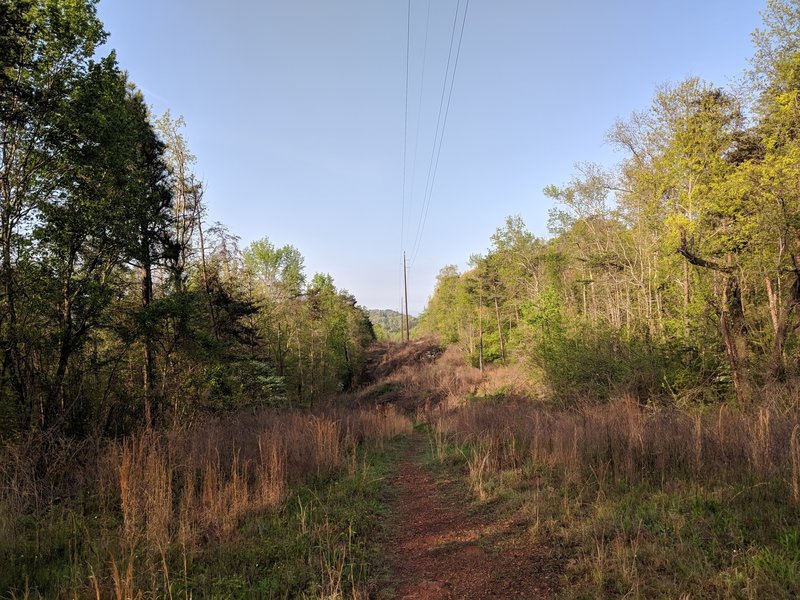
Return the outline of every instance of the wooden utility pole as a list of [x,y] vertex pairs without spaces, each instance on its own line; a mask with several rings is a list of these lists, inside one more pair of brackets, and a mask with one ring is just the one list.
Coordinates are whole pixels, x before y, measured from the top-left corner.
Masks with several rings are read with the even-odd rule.
[[479,308],[478,312],[479,328],[479,367],[481,375],[483,375],[483,339],[482,316],[482,285],[479,279]]
[[398,314],[400,315],[400,324],[399,331],[401,335],[401,341],[405,341],[404,313],[404,304],[403,297],[402,293],[399,302],[399,306],[400,310]]
[[406,341],[410,340],[409,320],[408,309],[408,301],[407,278],[406,255],[404,251],[403,256],[403,265],[404,273],[403,271],[404,287],[404,309],[405,329]]

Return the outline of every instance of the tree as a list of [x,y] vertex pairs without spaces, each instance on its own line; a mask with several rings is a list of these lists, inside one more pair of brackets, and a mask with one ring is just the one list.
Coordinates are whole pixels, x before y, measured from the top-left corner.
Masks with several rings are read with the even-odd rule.
[[245,268],[256,284],[256,299],[261,311],[259,321],[262,337],[271,349],[270,354],[276,366],[277,375],[282,378],[287,375],[290,368],[287,363],[292,352],[291,342],[297,342],[300,323],[298,318],[300,298],[305,292],[304,260],[300,252],[290,244],[277,249],[266,237],[250,244],[243,254]]
[[27,318],[20,304],[20,292],[28,283],[24,278],[29,274],[30,238],[27,234],[34,226],[43,206],[55,199],[71,183],[72,165],[62,160],[72,141],[70,131],[64,128],[63,114],[68,114],[73,91],[87,75],[95,50],[106,38],[96,14],[94,0],[65,3],[48,0],[4,0],[0,5],[0,109],[0,283],[3,293],[0,302],[0,351],[2,355],[0,378],[4,392],[12,388],[19,414],[32,415],[33,400],[30,396],[32,382],[23,348]]
[[[120,284],[120,267],[126,259],[133,229],[125,199],[129,183],[127,176],[135,162],[138,149],[126,80],[112,56],[98,63],[91,64],[84,80],[76,84],[64,115],[58,124],[65,132],[61,156],[53,163],[57,171],[65,174],[63,186],[54,190],[53,196],[38,204],[38,220],[33,232],[31,255],[35,260],[47,306],[54,307],[43,315],[51,324],[57,356],[53,373],[38,373],[48,381],[40,412],[44,427],[53,427],[64,414],[66,407],[64,380],[73,354],[80,349],[95,328],[102,324],[115,290]],[[83,399],[79,396],[72,400],[73,404]]]
[[158,330],[158,306],[154,306],[155,297],[153,275],[155,267],[175,258],[181,252],[177,242],[173,237],[173,198],[170,174],[164,158],[165,146],[152,127],[143,97],[138,91],[132,90],[128,97],[128,104],[134,127],[137,150],[130,179],[129,199],[131,203],[128,207],[136,236],[129,251],[132,263],[139,272],[141,308],[139,312],[139,329],[143,347],[144,361],[143,373],[144,417],[145,425],[151,429],[158,424],[163,408],[157,394],[155,378],[155,340]]
[[172,274],[175,287],[178,292],[183,291],[185,286],[186,270],[197,249],[196,234],[200,235],[204,213],[203,199],[203,186],[196,178],[193,172],[193,167],[197,159],[189,150],[187,142],[182,133],[185,122],[182,116],[173,120],[168,110],[155,121],[155,129],[164,145],[163,160],[171,176],[171,185],[173,200],[172,237],[175,248],[169,255],[169,268]]

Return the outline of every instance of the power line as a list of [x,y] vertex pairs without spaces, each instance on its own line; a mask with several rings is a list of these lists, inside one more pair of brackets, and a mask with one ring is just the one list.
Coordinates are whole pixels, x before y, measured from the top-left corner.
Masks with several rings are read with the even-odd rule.
[[[463,37],[465,22],[470,0],[466,0],[465,8],[462,19],[457,50],[453,70],[447,95],[447,100],[442,121],[441,131],[439,135],[438,147],[432,148],[431,164],[429,168],[425,192],[423,199],[423,208],[413,251],[411,263],[413,265],[420,249],[434,186],[438,169],[439,159],[443,142],[458,63]],[[456,7],[456,19],[458,15],[458,6]],[[433,155],[434,149],[436,154],[434,162]],[[451,53],[453,39],[451,35]],[[440,103],[440,117],[441,115],[441,101]]]
[[[454,15],[447,59],[428,169],[421,207],[414,240],[410,266],[406,263],[405,240],[405,208],[408,184],[408,117],[410,60],[411,0],[408,0],[404,124],[403,169],[400,240],[403,262],[402,278],[405,303],[400,312],[405,312],[406,330],[408,326],[407,272],[413,265],[419,252],[430,206],[434,186],[452,97],[469,5],[469,0],[466,0],[463,13],[461,13],[461,0],[457,2]],[[419,92],[410,196],[413,201],[416,178],[416,166],[417,162],[424,82],[430,21],[431,2],[428,0],[425,36],[422,63],[422,74]],[[456,34],[460,14],[461,18],[457,47],[455,45]],[[452,55],[455,46],[455,57]],[[452,74],[450,70],[452,62]]]
[[423,50],[421,76],[420,79],[419,94],[417,106],[417,115],[414,150],[411,174],[410,203],[410,207],[413,207],[414,193],[414,186],[416,179],[416,168],[418,152],[420,127],[422,108],[422,102],[424,89],[428,42],[429,37],[431,5],[431,0],[428,0],[427,7],[425,38]]
[[448,54],[448,58],[444,75],[436,125],[426,180],[426,186],[423,195],[423,199],[422,206],[412,249],[412,262],[418,242],[425,212],[425,207],[427,196],[437,145],[437,140],[440,136],[440,129],[445,96],[446,94],[448,77],[450,72],[450,65],[452,60],[453,46],[461,0],[458,0],[454,16]]
[[[401,283],[405,281],[406,274],[405,269],[404,236],[405,208],[407,169],[408,128],[409,65],[410,47],[411,11],[411,0],[408,0],[407,9],[407,30],[406,63],[405,88],[404,129],[403,162],[403,168],[400,225],[400,249],[403,254],[403,270],[401,278]],[[402,311],[402,301],[401,303],[401,313]]]
[[[465,7],[462,17],[458,42],[449,89],[447,85],[447,77],[451,60],[460,5],[459,0],[455,12],[447,66],[444,79],[434,140],[423,199],[423,203],[412,253],[411,266],[413,266],[419,251],[430,205],[434,185],[450,106],[456,73],[462,44],[466,18],[469,6],[469,0],[466,0]],[[447,101],[445,106],[444,101],[446,89],[447,91]],[[444,117],[441,116],[444,105]],[[437,136],[439,140],[437,148],[436,140]]]
[[401,224],[400,241],[401,251],[403,250],[404,242],[405,199],[406,195],[407,165],[408,129],[408,107],[409,85],[409,67],[410,45],[411,0],[408,0],[407,17],[407,36],[406,59],[405,92],[404,129],[403,168],[403,176],[401,206]]

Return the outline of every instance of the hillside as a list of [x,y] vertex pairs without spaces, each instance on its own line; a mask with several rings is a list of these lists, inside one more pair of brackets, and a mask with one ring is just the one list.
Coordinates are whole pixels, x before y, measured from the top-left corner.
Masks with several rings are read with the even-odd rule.
[[[374,326],[380,327],[387,336],[391,338],[396,334],[400,334],[403,329],[403,316],[400,312],[390,309],[369,309],[367,312],[370,320]],[[413,315],[409,315],[409,328],[414,329],[420,320]]]

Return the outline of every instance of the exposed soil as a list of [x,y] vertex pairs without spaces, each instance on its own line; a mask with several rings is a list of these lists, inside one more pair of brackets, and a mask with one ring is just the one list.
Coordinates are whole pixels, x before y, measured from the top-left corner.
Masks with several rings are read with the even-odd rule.
[[392,482],[396,492],[393,521],[386,545],[386,556],[391,575],[392,585],[377,597],[429,600],[450,599],[520,598],[550,598],[556,588],[560,565],[551,555],[547,546],[533,542],[524,522],[518,518],[493,515],[488,508],[475,507],[458,484],[446,481],[435,481],[420,463],[425,441],[418,432],[412,439]]

